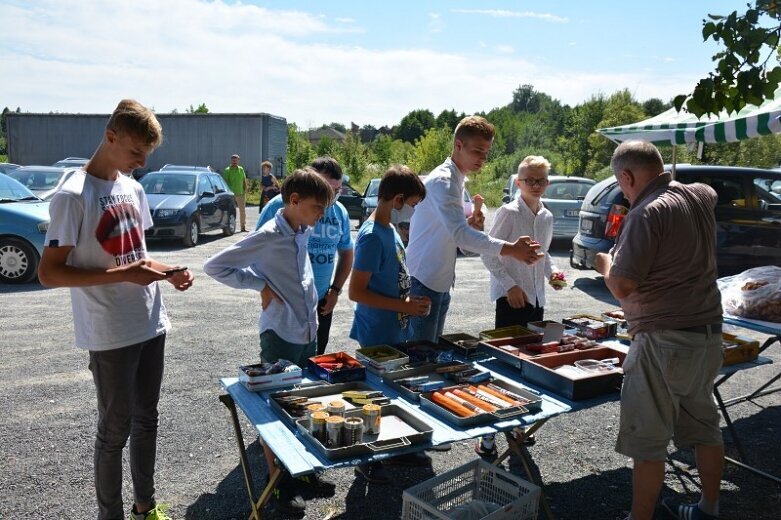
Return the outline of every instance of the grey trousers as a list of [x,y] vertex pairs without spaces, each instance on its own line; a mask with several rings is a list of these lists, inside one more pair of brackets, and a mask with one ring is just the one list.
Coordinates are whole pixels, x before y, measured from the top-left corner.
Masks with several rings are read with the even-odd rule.
[[94,456],[94,477],[100,520],[124,519],[127,515],[123,509],[122,494],[122,457],[125,444],[130,437],[129,460],[136,502],[152,503],[154,499],[154,476],[158,419],[158,404],[164,364],[165,333],[150,340],[126,347],[105,351],[90,351],[89,368],[92,372],[97,396],[98,420]]

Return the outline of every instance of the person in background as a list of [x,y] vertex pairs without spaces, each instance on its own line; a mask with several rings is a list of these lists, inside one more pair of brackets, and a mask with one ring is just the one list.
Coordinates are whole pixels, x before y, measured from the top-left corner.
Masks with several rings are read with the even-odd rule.
[[[350,233],[351,224],[347,210],[337,199],[341,189],[343,173],[339,163],[331,157],[319,157],[309,165],[327,181],[335,193],[324,214],[315,225],[307,247],[312,265],[319,302],[318,307],[319,317],[317,354],[324,354],[328,344],[333,313],[351,269],[353,260],[353,243]],[[259,217],[256,230],[272,218],[283,204],[282,198],[277,196],[264,206]]]
[[239,211],[240,219],[241,232],[247,232],[246,225],[246,193],[248,186],[248,181],[243,167],[239,165],[240,156],[237,154],[233,154],[230,161],[230,165],[225,168],[222,175],[228,186],[235,196]]
[[616,448],[618,452],[633,459],[632,520],[652,520],[664,479],[664,469],[668,445],[671,440],[680,448],[694,447],[696,463],[702,486],[699,503],[685,503],[675,498],[666,498],[662,504],[674,518],[685,520],[710,520],[718,517],[720,485],[724,461],[723,437],[719,427],[720,417],[713,396],[714,380],[722,366],[721,299],[717,284],[715,206],[718,198],[713,188],[700,183],[682,184],[672,180],[670,173],[665,172],[661,155],[656,146],[644,141],[627,141],[616,148],[611,160],[611,167],[621,189],[631,205],[612,251],[596,255],[596,265],[610,291],[621,302],[633,341],[623,365],[620,424]]
[[443,164],[433,170],[424,180],[427,196],[417,207],[410,222],[410,237],[407,253],[407,263],[411,277],[412,295],[425,295],[433,301],[429,316],[411,318],[411,340],[426,340],[435,342],[442,333],[450,302],[450,290],[455,282],[455,266],[458,247],[477,253],[512,257],[519,261],[531,264],[539,260],[543,255],[538,253],[539,245],[524,235],[508,241],[496,239],[483,232],[484,215],[476,212],[468,220],[464,218],[463,195],[465,177],[479,170],[487,159],[496,130],[485,118],[478,116],[467,116],[461,120],[455,130],[451,155]]
[[[496,212],[489,235],[497,239],[510,240],[519,236],[528,236],[541,245],[539,251],[544,254],[544,261],[528,265],[512,258],[483,254],[482,261],[490,273],[490,299],[495,302],[495,329],[516,325],[525,327],[531,321],[544,320],[545,290],[546,282],[559,291],[563,287],[554,283],[554,275],[558,270],[553,263],[549,250],[553,234],[553,214],[543,206],[541,199],[548,185],[549,162],[542,156],[526,156],[519,165],[515,182],[519,189],[520,196],[499,208]],[[475,450],[481,457],[494,458],[498,455],[493,435],[487,435],[476,441]],[[528,438],[526,442],[531,443],[532,439]]]
[[[282,184],[283,207],[276,212],[273,218],[258,230],[209,259],[204,266],[205,274],[230,287],[260,291],[262,311],[259,320],[261,360],[272,363],[284,359],[305,368],[309,358],[315,355],[317,342],[317,296],[312,268],[307,251],[307,243],[314,226],[333,199],[333,190],[323,177],[310,168],[294,171]],[[297,489],[297,481],[285,471],[275,491],[274,499],[276,507],[284,513],[302,514],[307,506]],[[275,463],[275,455],[261,439],[270,476]]]
[[[349,287],[349,298],[356,302],[355,311],[350,336],[363,347],[379,345],[394,345],[406,341],[408,334],[408,316],[424,316],[428,311],[430,303],[427,298],[410,296],[410,279],[405,263],[405,250],[399,235],[391,224],[391,212],[406,205],[412,207],[425,197],[425,189],[419,177],[406,166],[394,165],[384,175],[379,186],[377,208],[362,225],[356,240],[355,259]],[[388,484],[390,480],[380,461],[356,466],[355,473],[371,484]],[[426,454],[399,455],[386,461],[390,464],[425,465],[432,461]]]
[[192,286],[193,274],[185,268],[175,268],[149,258],[146,247],[144,230],[152,227],[153,223],[144,189],[130,175],[134,169],[143,167],[147,158],[162,142],[162,129],[153,111],[134,100],[125,99],[120,102],[108,121],[102,141],[89,162],[66,180],[52,199],[49,209],[51,217],[38,274],[44,287],[70,287],[77,346],[89,351],[89,366],[96,389],[98,417],[94,453],[94,479],[100,520],[125,518],[122,496],[123,450],[130,439],[129,459],[134,495],[130,520],[167,520],[168,516],[155,500],[155,469],[158,425],[158,404],[163,373],[166,333],[171,329],[158,282],[166,280],[181,292]]
[[280,193],[280,184],[277,178],[271,173],[272,169],[272,163],[269,161],[263,161],[261,164],[261,205],[265,205],[268,201]]

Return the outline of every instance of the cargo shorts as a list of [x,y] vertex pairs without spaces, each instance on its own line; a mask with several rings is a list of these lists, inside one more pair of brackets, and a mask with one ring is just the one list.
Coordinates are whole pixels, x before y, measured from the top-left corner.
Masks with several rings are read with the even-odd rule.
[[722,365],[722,339],[720,334],[702,333],[674,330],[661,330],[648,333],[640,333],[635,336],[623,365],[624,377],[621,393],[620,427],[615,451],[638,460],[664,460],[667,455],[667,447],[671,439],[679,449],[700,445],[721,445],[723,440],[719,425],[720,418],[713,394],[714,381]]
[[291,343],[281,338],[277,333],[270,329],[260,333],[260,356],[262,361],[273,363],[280,359],[288,360],[302,368],[306,368],[309,358],[315,356],[317,344],[316,340],[306,344],[299,344]]

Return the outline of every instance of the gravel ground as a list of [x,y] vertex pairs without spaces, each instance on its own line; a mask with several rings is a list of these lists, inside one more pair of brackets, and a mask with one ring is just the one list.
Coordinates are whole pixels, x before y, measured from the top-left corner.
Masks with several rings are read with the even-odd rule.
[[[48,518],[52,516],[94,516],[96,511],[92,483],[92,449],[96,416],[94,390],[85,353],[73,347],[73,329],[67,289],[48,290],[34,284],[18,287],[0,286],[0,356],[0,405],[4,419],[0,434],[0,518]],[[162,390],[157,479],[159,501],[169,504],[173,518],[208,519],[247,518],[249,509],[228,412],[219,401],[218,377],[236,375],[238,365],[257,360],[257,294],[229,289],[209,279],[201,270],[205,259],[243,236],[224,238],[214,234],[192,249],[164,243],[150,243],[151,255],[164,261],[189,265],[196,275],[196,284],[187,293],[177,293],[167,284],[162,284],[173,327],[167,341],[166,373]],[[564,519],[614,518],[629,507],[631,491],[630,461],[613,451],[619,410],[617,399],[552,419],[539,431],[537,444],[529,449],[556,517]],[[432,452],[431,468],[389,468],[394,483],[386,487],[367,486],[348,469],[326,472],[326,476],[338,485],[334,497],[309,497],[306,519],[391,519],[400,517],[403,489],[476,458],[471,443],[459,443],[449,452]],[[731,414],[753,461],[765,471],[781,475],[781,393],[731,407]],[[488,276],[478,258],[460,258],[446,332],[473,333],[493,327],[493,309],[487,297]],[[781,486],[728,464],[723,481],[722,519],[772,519],[781,517]],[[567,243],[555,245],[558,265],[566,270],[572,287],[551,295],[545,316],[557,320],[577,312],[598,312],[616,305],[596,273],[573,271],[569,268]],[[699,496],[692,454],[671,449],[662,496],[682,493]],[[329,350],[355,351],[356,343],[348,338],[352,310],[345,296],[336,308]],[[725,398],[757,387],[778,370],[770,365],[743,372],[722,386]],[[257,441],[248,446],[257,486],[265,470]],[[255,439],[253,429],[243,420],[245,440]],[[125,501],[131,503],[131,483],[125,475]],[[767,353],[777,362],[781,361],[781,347]],[[268,508],[263,512],[266,518],[285,518]],[[728,453],[736,454],[729,435],[725,433]],[[247,209],[250,222],[257,218],[256,208]]]

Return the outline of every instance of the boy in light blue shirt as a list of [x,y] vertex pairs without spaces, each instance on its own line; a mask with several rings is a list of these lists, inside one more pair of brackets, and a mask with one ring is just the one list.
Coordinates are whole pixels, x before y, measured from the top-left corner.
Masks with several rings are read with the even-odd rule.
[[[316,354],[317,298],[311,264],[307,252],[307,242],[315,223],[323,216],[326,206],[333,200],[333,191],[327,182],[311,168],[295,171],[283,182],[281,195],[284,205],[269,222],[253,233],[209,259],[204,266],[204,271],[214,279],[230,287],[260,291],[262,309],[259,320],[261,358],[269,363],[283,358],[305,368],[308,358]],[[295,490],[295,481],[285,472],[277,488],[276,507],[284,512],[299,514],[305,510],[305,503]],[[273,453],[261,440],[270,474],[275,462]]]
[[[322,216],[315,225],[307,246],[314,277],[318,300],[317,353],[322,355],[327,347],[334,308],[342,291],[343,286],[349,275],[353,260],[353,244],[350,233],[351,225],[347,210],[337,199],[341,188],[343,175],[342,170],[337,161],[329,157],[321,157],[314,160],[310,166],[326,180],[334,191],[334,197]],[[283,205],[282,196],[276,196],[265,205],[260,215],[256,228],[259,229],[274,216]]]

